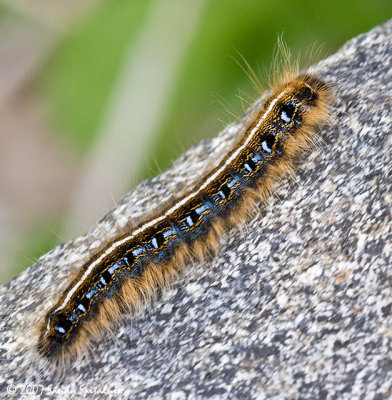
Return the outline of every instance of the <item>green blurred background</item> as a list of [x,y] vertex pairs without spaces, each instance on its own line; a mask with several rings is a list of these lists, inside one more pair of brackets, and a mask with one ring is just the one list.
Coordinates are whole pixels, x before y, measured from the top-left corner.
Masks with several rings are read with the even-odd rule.
[[17,1],[0,1],[0,67],[1,163],[0,204],[1,232],[0,283],[5,282],[31,264],[41,255],[60,243],[84,233],[92,223],[100,218],[130,189],[143,179],[150,178],[166,168],[185,150],[203,138],[215,136],[232,118],[221,103],[226,103],[240,115],[243,109],[239,93],[257,95],[251,82],[237,62],[243,56],[261,78],[269,67],[278,35],[282,34],[293,54],[303,54],[315,44],[322,45],[321,58],[334,53],[345,41],[389,19],[392,14],[392,2],[388,0],[323,1],[197,0],[143,0],[87,1],[82,5],[79,1],[39,0],[34,4]]

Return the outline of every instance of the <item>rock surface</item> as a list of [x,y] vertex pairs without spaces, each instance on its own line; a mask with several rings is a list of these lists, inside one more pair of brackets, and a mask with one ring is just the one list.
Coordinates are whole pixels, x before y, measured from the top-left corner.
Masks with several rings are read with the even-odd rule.
[[54,377],[50,369],[38,372],[30,358],[31,339],[22,334],[25,329],[40,320],[69,280],[70,273],[79,268],[92,252],[103,244],[106,238],[116,236],[131,219],[136,220],[164,200],[170,201],[169,192],[180,194],[206,172],[205,159],[218,160],[235,136],[237,125],[230,126],[215,139],[203,142],[188,151],[165,173],[139,186],[85,236],[57,247],[18,277],[0,289],[1,318],[0,331],[0,396],[19,399],[25,385],[38,384],[38,394],[25,397],[48,399],[75,398],[162,399],[210,398],[307,399],[386,399],[392,397],[392,119],[392,20],[348,42],[339,52],[320,63],[317,70],[321,78],[336,85],[332,125],[322,131],[323,144],[307,155],[297,172],[295,182],[287,180],[280,185],[276,194],[252,221],[243,224],[242,230],[234,229],[221,239],[221,251],[210,260],[187,268],[174,285],[136,317],[127,319],[114,337],[109,337],[94,346],[94,355],[76,362],[62,377]]

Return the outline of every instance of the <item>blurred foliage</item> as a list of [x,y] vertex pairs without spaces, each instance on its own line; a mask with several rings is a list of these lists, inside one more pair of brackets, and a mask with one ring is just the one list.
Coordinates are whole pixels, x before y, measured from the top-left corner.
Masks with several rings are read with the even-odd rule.
[[[309,48],[315,44],[322,44],[325,53],[332,53],[348,39],[379,24],[392,14],[392,2],[388,0],[376,0],[371,2],[362,0],[348,1],[311,2],[304,0],[258,1],[217,0],[207,2],[195,37],[189,49],[178,76],[162,127],[158,127],[159,133],[149,155],[142,177],[146,178],[157,173],[157,166],[163,170],[183,151],[202,138],[216,134],[221,128],[222,107],[213,104],[212,94],[216,93],[241,113],[237,89],[250,93],[255,91],[246,75],[232,58],[239,60],[241,53],[255,70],[260,63],[268,69],[278,34],[282,33],[294,55]],[[50,59],[44,76],[46,95],[50,97],[54,117],[77,149],[86,150],[93,140],[102,121],[111,91],[121,67],[125,51],[129,52],[148,13],[152,1],[118,0],[114,2],[102,2],[90,13],[79,21],[59,44]]]
[[120,71],[124,57],[142,25],[152,0],[135,1],[121,0],[112,2],[102,2],[73,26],[68,35],[57,46],[50,58],[42,76],[46,94],[52,104],[52,110],[57,123],[80,150],[86,150],[93,140],[105,113],[105,108],[113,86]]

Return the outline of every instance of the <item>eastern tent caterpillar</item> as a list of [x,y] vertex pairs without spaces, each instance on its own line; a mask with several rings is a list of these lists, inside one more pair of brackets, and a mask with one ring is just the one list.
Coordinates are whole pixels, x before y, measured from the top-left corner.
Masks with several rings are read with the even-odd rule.
[[258,199],[265,201],[276,180],[291,171],[297,157],[313,143],[318,127],[328,119],[328,105],[331,95],[329,87],[314,75],[302,74],[288,78],[274,88],[271,95],[255,113],[249,125],[240,133],[236,144],[216,167],[200,181],[196,187],[161,212],[110,243],[87,262],[46,317],[42,326],[37,346],[39,352],[47,358],[65,358],[69,355],[74,356],[94,337],[121,317],[125,312],[135,310],[159,288],[172,281],[187,261],[202,258],[208,249],[216,249],[218,239],[225,230],[243,220],[257,204]]

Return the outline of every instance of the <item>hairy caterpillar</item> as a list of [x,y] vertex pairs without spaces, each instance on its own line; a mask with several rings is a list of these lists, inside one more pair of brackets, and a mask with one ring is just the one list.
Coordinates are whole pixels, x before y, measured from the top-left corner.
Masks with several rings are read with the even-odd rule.
[[102,331],[102,327],[107,328],[125,313],[136,309],[159,288],[173,281],[187,260],[199,259],[210,249],[216,248],[218,239],[223,232],[248,216],[259,199],[265,201],[275,182],[292,170],[295,161],[314,141],[318,128],[328,120],[328,105],[332,95],[329,86],[313,75],[305,73],[287,78],[273,89],[270,97],[256,111],[249,125],[241,132],[235,145],[217,166],[201,180],[197,186],[158,214],[111,242],[88,261],[61,296],[56,305],[49,311],[41,329],[36,349],[46,358],[53,359],[77,355],[81,349]]

